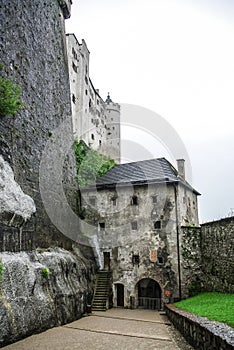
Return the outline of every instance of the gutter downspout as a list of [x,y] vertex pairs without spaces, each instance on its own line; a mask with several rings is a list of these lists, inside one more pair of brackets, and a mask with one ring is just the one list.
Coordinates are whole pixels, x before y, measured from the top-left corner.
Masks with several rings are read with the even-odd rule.
[[182,298],[181,281],[181,274],[180,257],[180,242],[179,231],[178,214],[178,210],[177,193],[178,189],[176,184],[174,184],[175,203],[175,207],[176,221],[176,226],[177,244],[177,257],[178,269],[178,273],[179,291],[179,300],[183,299]]

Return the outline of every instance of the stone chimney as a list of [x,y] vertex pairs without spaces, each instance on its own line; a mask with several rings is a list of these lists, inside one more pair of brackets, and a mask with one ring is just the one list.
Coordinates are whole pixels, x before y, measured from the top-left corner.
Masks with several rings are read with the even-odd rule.
[[181,178],[185,180],[185,160],[183,159],[177,159],[177,162],[178,174]]

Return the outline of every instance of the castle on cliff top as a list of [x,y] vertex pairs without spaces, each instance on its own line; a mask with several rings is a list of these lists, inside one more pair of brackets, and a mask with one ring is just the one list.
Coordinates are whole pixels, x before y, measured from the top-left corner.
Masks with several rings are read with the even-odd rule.
[[120,163],[120,105],[112,101],[109,92],[105,102],[99,94],[99,90],[94,87],[89,75],[89,55],[90,53],[84,40],[83,39],[81,45],[74,34],[66,34],[69,71],[70,89],[71,95],[72,117],[74,138],[78,140],[82,140],[91,148],[97,150],[101,153],[111,157],[118,163]]

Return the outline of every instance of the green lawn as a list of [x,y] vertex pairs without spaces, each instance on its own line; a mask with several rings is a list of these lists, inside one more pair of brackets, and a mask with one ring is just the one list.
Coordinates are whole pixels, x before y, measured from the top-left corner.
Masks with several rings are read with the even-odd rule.
[[208,319],[217,321],[225,323],[234,328],[234,294],[227,294],[212,292],[207,293],[202,293],[198,295],[179,302],[175,303],[175,306],[181,309],[186,310],[190,312],[199,316],[203,316],[208,318]]

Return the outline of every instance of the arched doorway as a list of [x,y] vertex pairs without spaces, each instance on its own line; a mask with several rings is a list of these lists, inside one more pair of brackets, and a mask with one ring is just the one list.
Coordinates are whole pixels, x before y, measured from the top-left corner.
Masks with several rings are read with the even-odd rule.
[[120,283],[116,283],[118,284],[115,284],[116,292],[117,303],[117,307],[124,307],[124,285]]
[[161,290],[160,286],[157,282],[152,279],[148,278],[147,278],[140,280],[137,285],[138,291],[138,306],[139,308],[160,310],[161,308]]

